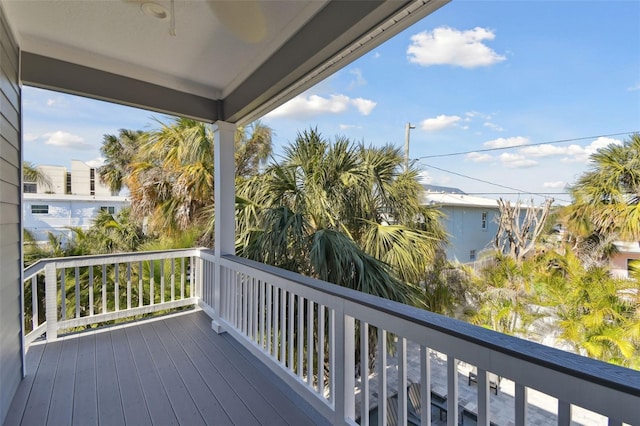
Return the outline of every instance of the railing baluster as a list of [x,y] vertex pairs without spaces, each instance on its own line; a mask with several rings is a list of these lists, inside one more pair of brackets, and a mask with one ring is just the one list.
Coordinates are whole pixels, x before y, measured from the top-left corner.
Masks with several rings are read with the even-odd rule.
[[451,355],[447,355],[447,426],[458,426],[458,401],[459,397],[458,386],[458,374],[457,370],[458,364],[458,360]]
[[253,304],[252,308],[253,316],[253,331],[252,333],[254,342],[261,343],[259,340],[259,320],[261,311],[259,299],[260,282],[254,277],[252,277],[253,299]]
[[103,314],[107,312],[107,306],[108,302],[107,295],[107,264],[103,264],[102,267],[102,312]]
[[89,266],[89,316],[93,316],[94,314],[94,282],[93,269],[93,265]]
[[160,303],[164,303],[165,301],[165,260],[163,259],[159,261],[160,271]]
[[289,293],[288,314],[288,340],[287,338],[288,346],[288,366],[290,371],[294,372],[294,309],[294,305],[295,295],[291,290]]
[[180,279],[181,286],[180,295],[181,299],[184,299],[185,295],[185,281],[186,277],[185,262],[185,257],[181,258],[181,281]]
[[314,303],[311,299],[307,299],[307,308],[308,312],[307,319],[307,383],[312,389],[313,385],[313,365],[314,341],[313,337],[314,327]]
[[286,365],[286,292],[284,289],[280,289],[280,352],[280,358],[281,364]]
[[272,354],[277,361],[279,353],[279,288],[273,286],[273,306],[272,304],[273,312],[272,317],[273,323],[271,331],[272,331],[272,339],[273,341],[272,346],[273,350]]
[[524,426],[527,424],[526,417],[527,393],[527,390],[525,386],[519,383],[515,383],[515,426]]
[[397,337],[397,343],[398,381],[398,425],[407,425],[407,358],[406,354],[407,348],[407,342],[405,337]]
[[341,373],[337,377],[335,403],[335,424],[343,424],[348,419],[351,424],[355,418],[354,370],[355,366],[354,352],[355,354],[354,339],[355,335],[354,318],[345,314],[344,310],[339,310],[336,315],[338,323],[336,327],[336,331],[335,340],[337,348],[335,363],[336,370]]
[[127,309],[131,309],[132,301],[132,291],[131,270],[131,262],[127,262]]
[[75,318],[79,318],[80,316],[80,279],[79,268],[77,265],[75,268]]
[[267,316],[266,321],[265,327],[265,331],[266,349],[268,354],[272,354],[272,340],[271,336],[272,324],[272,306],[273,308],[272,299],[272,287],[270,284],[266,284],[267,286],[267,290],[266,301],[267,303],[265,307]]
[[64,320],[66,319],[66,272],[64,267],[60,269],[61,292],[61,319]]
[[155,261],[150,259],[149,263],[150,277],[149,292],[150,296],[149,305],[154,305],[155,303],[155,276],[154,265]]
[[175,299],[175,259],[171,259],[171,277],[170,281],[171,289],[170,295],[171,293],[171,301],[173,302]]
[[37,274],[31,278],[31,287],[32,295],[31,299],[32,305],[32,330],[34,330],[38,327],[39,323],[38,314],[39,316],[38,307],[38,302],[37,279]]
[[569,426],[571,422],[571,404],[565,401],[558,400],[558,415],[557,422],[558,426]]
[[304,336],[304,310],[305,300],[303,296],[297,294],[297,318],[298,322],[297,327],[297,373],[300,378],[304,377],[303,376],[304,354],[303,342]]
[[243,308],[243,313],[242,317],[243,323],[243,333],[248,336],[249,334],[249,282],[250,278],[246,275],[243,274],[243,298],[242,302]]
[[319,304],[317,309],[318,313],[318,329],[317,333],[318,337],[317,348],[317,380],[318,384],[317,389],[318,393],[322,394],[324,387],[324,336],[325,331],[324,328],[325,319],[324,316],[324,305]]
[[247,307],[248,305],[247,318],[247,336],[252,342],[254,338],[254,277],[248,277],[247,282],[248,289],[247,290],[248,298]]
[[57,300],[57,277],[55,264],[47,264],[45,267],[45,285],[46,323],[46,337],[48,341],[53,341],[57,339],[57,325],[58,321]]
[[420,345],[420,378],[421,400],[421,426],[430,426],[432,422],[431,409],[431,374],[430,351],[427,347]]
[[490,425],[489,413],[490,401],[490,382],[487,371],[477,367],[477,390],[478,418],[478,425],[486,426]]
[[117,261],[114,265],[114,295],[115,307],[115,311],[119,311],[119,296],[120,298],[119,289],[120,282],[119,277],[119,264]]
[[265,322],[266,310],[265,312],[266,306],[266,283],[260,280],[259,284],[260,288],[259,313],[260,317],[259,318],[259,344],[261,349],[265,350]]
[[386,426],[387,422],[387,361],[387,332],[379,326],[377,331],[378,335],[378,341],[377,343],[378,347],[376,363],[378,378],[378,426]]
[[360,387],[361,395],[360,408],[361,426],[369,426],[369,411],[370,407],[369,394],[369,354],[368,323],[361,320],[360,323]]
[[142,261],[139,261],[138,280],[138,307],[142,307],[144,303],[144,299],[143,278],[143,265]]
[[[338,346],[336,339],[336,328],[335,309],[328,309],[328,317],[329,321],[328,332],[329,373],[329,401],[335,408],[337,378],[336,374],[340,374],[344,371],[336,366],[336,346]],[[353,363],[354,367],[355,363]]]
[[194,293],[195,289],[194,290],[195,282],[195,266],[194,257],[191,257],[190,260],[190,284],[189,282],[190,297],[194,297]]

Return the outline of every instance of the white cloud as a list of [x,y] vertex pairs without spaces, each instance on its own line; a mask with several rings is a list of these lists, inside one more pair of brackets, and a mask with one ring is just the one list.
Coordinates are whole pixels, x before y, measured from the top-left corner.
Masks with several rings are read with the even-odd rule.
[[371,100],[366,99],[362,98],[356,98],[351,100],[351,104],[355,106],[361,114],[366,116],[370,114],[377,104],[377,103]]
[[85,141],[83,137],[66,132],[62,131],[57,131],[55,132],[47,133],[42,136],[46,139],[44,144],[66,148],[83,150],[92,149],[93,147]]
[[538,164],[536,160],[527,159],[524,155],[508,153],[504,153],[499,156],[500,160],[505,167],[512,168],[527,168],[532,167]]
[[491,155],[487,154],[483,154],[478,152],[471,152],[465,156],[465,160],[466,160],[478,163],[484,163],[492,161],[494,159]]
[[339,128],[342,130],[346,130],[350,129],[361,128],[361,126],[354,125],[350,124],[339,124]]
[[47,106],[52,106],[57,102],[53,99],[48,99],[46,102]]
[[23,140],[26,142],[30,142],[38,139],[39,137],[38,135],[31,133],[26,133],[24,134],[23,135]]
[[105,160],[107,160],[103,157],[97,157],[97,158],[87,161],[84,163],[93,168],[97,168],[100,167],[105,164]]
[[559,155],[563,155],[567,154],[567,147],[563,147],[547,144],[542,144],[544,145],[531,146],[520,149],[519,152],[522,154],[533,157],[547,157]]
[[488,122],[483,123],[483,126],[491,129],[495,131],[500,132],[504,131],[504,129],[498,125],[494,123],[490,122],[486,121]]
[[381,56],[381,54],[380,53],[376,51],[376,52],[373,53],[373,58],[376,59],[380,58]]
[[622,145],[621,141],[613,138],[603,137],[598,138],[585,147],[573,144],[566,147],[566,154],[570,157],[566,157],[561,160],[566,163],[581,162],[588,162],[591,155],[598,151],[599,149],[607,147],[611,144]]
[[441,130],[445,128],[453,126],[456,123],[461,120],[461,117],[454,115],[450,116],[446,115],[439,115],[434,118],[430,118],[423,120],[420,124],[422,130],[429,131],[434,131]]
[[430,175],[428,171],[422,171],[418,173],[418,181],[422,184],[429,184],[433,181],[433,177]]
[[340,94],[328,96],[328,98],[317,95],[308,95],[310,96],[299,95],[268,114],[267,117],[272,118],[280,117],[297,118],[307,118],[319,115],[328,114],[338,114],[346,112],[350,106],[354,106],[363,115],[368,115],[377,104],[373,101],[361,98],[352,99],[348,96]]
[[627,90],[630,91],[635,91],[640,90],[640,84],[637,84],[637,85],[629,87]]
[[553,181],[549,182],[545,182],[543,183],[543,187],[547,188],[551,188],[555,189],[560,188],[564,188],[565,186],[565,182],[561,181]]
[[416,34],[411,37],[411,43],[407,50],[409,61],[423,66],[440,65],[452,65],[467,68],[472,68],[482,66],[487,66],[506,60],[505,56],[500,55],[485,45],[483,41],[495,39],[495,35],[493,31],[485,28],[477,27],[471,30],[461,31],[448,27],[438,27],[431,32],[427,31]]
[[500,138],[488,141],[483,144],[485,147],[492,148],[501,148],[515,146],[520,146],[525,145],[529,143],[529,139],[521,136],[505,138]]
[[362,69],[356,68],[351,70],[348,72],[354,76],[354,77],[352,81],[350,82],[349,87],[351,89],[362,86],[366,85],[367,83],[366,78],[365,80],[362,73]]

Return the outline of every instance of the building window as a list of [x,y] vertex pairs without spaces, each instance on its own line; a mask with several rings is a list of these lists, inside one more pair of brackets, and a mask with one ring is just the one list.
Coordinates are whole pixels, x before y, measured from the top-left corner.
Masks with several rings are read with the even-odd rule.
[[32,205],[31,208],[31,213],[34,214],[48,214],[49,212],[49,206],[47,205]]
[[72,173],[68,172],[66,174],[66,194],[72,194],[72,185],[71,174]]
[[90,171],[90,195],[95,195],[95,168],[91,168]]
[[100,211],[105,211],[112,215],[115,214],[115,207],[113,206],[101,206],[100,209]]
[[23,192],[26,193],[37,193],[37,184],[33,182],[24,182],[23,187]]
[[470,261],[475,261],[476,259],[476,250],[470,250],[470,254],[469,255]]
[[486,231],[488,227],[487,221],[488,213],[486,212],[482,212],[481,229]]

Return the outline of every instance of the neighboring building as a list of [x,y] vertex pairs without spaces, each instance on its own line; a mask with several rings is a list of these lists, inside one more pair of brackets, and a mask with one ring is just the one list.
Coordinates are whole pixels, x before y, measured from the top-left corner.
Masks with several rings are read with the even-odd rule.
[[491,247],[498,228],[497,219],[499,212],[497,201],[493,199],[471,196],[456,188],[442,187],[423,185],[425,189],[423,196],[424,204],[439,206],[445,216],[442,223],[449,237],[449,243],[446,249],[447,260],[455,260],[464,263],[478,260],[479,254],[483,250]]
[[92,226],[93,220],[101,210],[105,210],[112,214],[116,214],[125,207],[129,206],[129,201],[127,197],[113,196],[60,195],[56,194],[24,194],[23,205],[23,225],[25,230],[29,231],[37,242],[48,242],[48,232],[60,237],[63,244],[73,237],[73,233],[68,227],[78,227],[86,231]]
[[60,194],[92,196],[109,196],[118,194],[112,192],[109,188],[101,183],[96,168],[91,167],[83,162],[76,160],[71,160],[71,171],[68,171],[66,167],[60,166],[43,165],[37,166],[38,170],[49,178],[51,185],[49,188],[34,182],[25,182],[23,188],[23,193],[46,194]]
[[617,252],[612,255],[610,259],[610,268],[612,276],[619,278],[628,278],[631,264],[634,260],[640,260],[640,242],[636,241],[631,242],[627,241],[615,241],[614,244],[617,250]]

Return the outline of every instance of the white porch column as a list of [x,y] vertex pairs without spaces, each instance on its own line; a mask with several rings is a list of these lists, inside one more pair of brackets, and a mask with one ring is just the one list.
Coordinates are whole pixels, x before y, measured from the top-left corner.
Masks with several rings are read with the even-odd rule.
[[219,121],[214,124],[214,169],[215,237],[215,264],[214,303],[215,317],[212,323],[213,330],[217,333],[223,332],[219,319],[221,312],[221,298],[222,272],[220,261],[222,254],[235,254],[235,170],[234,147],[234,137],[237,125],[225,122]]

